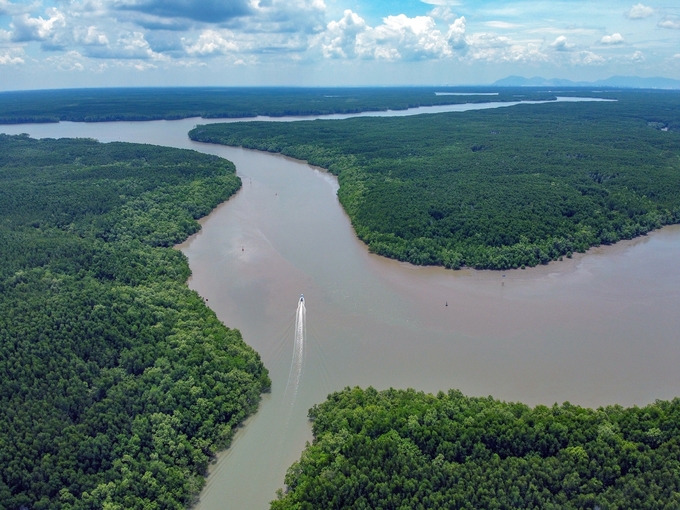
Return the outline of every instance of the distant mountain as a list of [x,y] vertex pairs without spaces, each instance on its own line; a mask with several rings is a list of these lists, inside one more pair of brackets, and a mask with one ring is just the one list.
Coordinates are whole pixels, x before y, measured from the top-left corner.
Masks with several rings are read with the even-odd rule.
[[680,89],[680,80],[660,77],[645,78],[641,77],[613,76],[607,79],[590,82],[584,81],[575,81],[564,79],[547,79],[540,77],[526,78],[519,76],[508,76],[510,77],[498,80],[492,84],[493,86],[506,87],[528,87],[535,86],[574,87],[592,87],[637,88],[674,89]]

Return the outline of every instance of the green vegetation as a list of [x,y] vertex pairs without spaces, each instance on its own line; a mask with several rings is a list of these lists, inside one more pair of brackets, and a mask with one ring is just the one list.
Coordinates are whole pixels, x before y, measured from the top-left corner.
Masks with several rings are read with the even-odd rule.
[[260,393],[271,385],[258,354],[244,343],[239,332],[226,328],[185,283],[190,271],[184,255],[170,247],[198,230],[197,220],[238,190],[241,183],[229,161],[188,151],[122,143],[103,144],[85,139],[36,140],[23,136],[0,136],[0,408],[0,509],[180,509],[202,487],[208,462],[216,449],[228,445],[235,427],[259,405]]
[[191,139],[278,152],[328,169],[340,179],[339,199],[350,217],[356,232],[372,252],[416,264],[501,269],[535,266],[590,247],[642,235],[663,225],[680,221],[680,94],[676,92],[609,92],[618,102],[521,105],[509,108],[396,118],[374,118],[286,123],[255,122],[199,126],[190,132]]
[[[505,101],[554,98],[554,92],[520,89],[502,89],[498,96],[438,96],[434,93],[449,89],[443,88],[403,88],[327,88],[144,88],[82,89],[5,92],[0,93],[0,124],[8,124],[71,121],[97,122],[102,121],[137,121],[196,117],[213,118],[236,118],[257,116],[316,115],[335,113],[351,113],[392,109],[401,110],[411,107],[476,102]],[[479,92],[479,88],[456,89]]]
[[347,388],[309,411],[315,439],[286,475],[287,492],[271,505],[272,510],[329,508],[340,509],[400,509],[451,508],[478,509],[530,508],[545,509],[598,508],[603,510],[626,509],[668,509],[680,507],[680,399],[658,402],[642,408],[607,407],[594,410],[566,404],[531,408],[523,404],[502,402],[490,398],[469,398],[454,390],[436,395],[391,389],[380,393],[373,389]]

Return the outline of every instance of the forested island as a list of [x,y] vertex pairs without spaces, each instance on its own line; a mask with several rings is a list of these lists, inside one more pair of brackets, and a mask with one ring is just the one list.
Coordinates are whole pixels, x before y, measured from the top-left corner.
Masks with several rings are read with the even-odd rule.
[[189,133],[193,140],[251,148],[284,154],[323,167],[339,177],[338,195],[358,235],[374,253],[421,265],[442,265],[448,268],[510,269],[543,264],[597,246],[639,236],[664,225],[680,222],[680,93],[664,91],[611,91],[609,102],[520,105],[508,108],[396,118],[367,118],[286,123],[254,122],[198,126]]
[[[300,116],[356,113],[366,111],[403,110],[416,107],[451,104],[505,101],[546,100],[555,99],[555,92],[541,89],[511,88],[493,89],[490,96],[478,93],[489,93],[490,89],[476,87],[460,88],[438,87],[340,88],[280,88],[274,87],[236,88],[205,87],[201,88],[118,88],[45,90],[0,92],[0,124],[45,123],[64,121],[89,122],[171,120],[194,117],[213,118],[248,118],[260,115],[276,117],[296,115]],[[437,91],[455,90],[457,95],[437,95]],[[581,95],[581,91],[570,95]]]
[[287,487],[271,505],[272,510],[332,508],[337,509],[411,509],[432,508],[473,509],[536,508],[545,509],[598,508],[603,510],[624,509],[668,509],[680,507],[680,399],[658,402],[641,408],[606,407],[595,410],[568,404],[532,407],[485,398],[471,398],[453,390],[432,395],[412,390],[390,390],[379,392],[373,389],[347,388],[311,409],[308,415],[313,422],[314,441],[289,470],[285,482]]
[[186,282],[190,272],[185,256],[171,247],[199,229],[197,221],[238,190],[241,184],[230,161],[190,151],[124,143],[103,144],[87,139],[34,139],[0,134],[0,451],[0,507],[11,509],[122,509],[185,508],[204,483],[205,468],[216,449],[227,446],[236,427],[255,409],[271,382],[258,354],[243,342],[239,331],[225,327]]

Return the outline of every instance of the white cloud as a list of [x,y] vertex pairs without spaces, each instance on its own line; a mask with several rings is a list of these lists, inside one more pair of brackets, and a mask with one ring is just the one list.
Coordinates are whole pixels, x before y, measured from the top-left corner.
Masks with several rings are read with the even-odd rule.
[[359,16],[350,10],[345,10],[343,18],[338,21],[331,21],[327,26],[325,35],[326,44],[322,44],[322,49],[323,53],[326,58],[351,58],[356,56],[357,36],[365,32],[369,28],[364,19]]
[[465,25],[466,21],[465,17],[460,17],[453,22],[449,27],[447,34],[447,39],[452,47],[456,49],[464,49],[467,44],[465,37],[465,33],[466,27]]
[[48,19],[43,19],[42,17],[32,18],[27,14],[22,14],[18,16],[14,16],[11,25],[12,29],[12,40],[16,42],[41,41],[46,41],[54,36],[58,28],[64,28],[66,21],[64,14],[55,8],[47,8]]
[[429,13],[428,11],[428,15],[434,19],[441,19],[447,22],[454,20],[456,16],[453,12],[449,6],[443,5],[438,5],[433,8]]
[[611,45],[616,44],[620,44],[624,42],[624,38],[622,37],[620,33],[615,33],[611,35],[606,35],[602,37],[601,42],[603,44]]
[[104,59],[143,60],[166,61],[170,59],[163,54],[155,52],[150,46],[143,33],[136,31],[121,33],[115,43],[106,46],[100,45],[91,45],[85,46],[84,50],[85,56],[95,58]]
[[253,15],[240,20],[244,31],[253,33],[257,32],[271,34],[317,34],[324,31],[327,25],[325,16],[326,8],[325,3],[321,0],[251,0],[253,7]]
[[157,69],[157,66],[151,63],[142,61],[143,62],[135,62],[133,65],[134,68],[139,71],[144,71],[150,69]]
[[[465,3],[471,15],[456,15],[458,0],[421,0],[422,16],[400,14],[398,3],[379,2],[381,20],[371,23],[350,9],[333,19],[326,12],[342,3],[319,0],[0,0],[0,16],[14,17],[10,26],[0,26],[0,64],[49,65],[54,69],[113,73],[117,70],[150,69],[157,66],[181,76],[179,69],[238,65],[257,66],[286,61],[290,71],[297,62],[306,62],[300,69],[326,78],[315,83],[327,82],[340,74],[345,82],[388,83],[393,75],[380,75],[377,66],[365,65],[350,66],[329,62],[323,64],[328,73],[316,73],[312,68],[318,60],[388,60],[392,61],[457,60],[470,64],[466,72],[497,64],[530,64],[517,67],[517,73],[547,73],[542,63],[557,67],[606,65],[607,72],[622,74],[638,61],[661,74],[678,68],[677,31],[662,41],[647,33],[657,27],[680,30],[680,11],[648,7],[642,4],[621,4],[618,11],[594,2],[576,13],[564,3],[513,3],[497,10]],[[646,42],[638,48],[607,54],[605,44],[624,49],[632,36],[606,32],[587,20],[609,19],[612,15],[634,20],[650,18],[655,21],[635,23],[635,38]],[[431,76],[417,76],[417,81],[440,80],[431,69],[442,69],[447,66],[422,66]],[[280,76],[264,70],[262,77],[267,84],[276,83]],[[353,75],[359,68],[368,70],[360,76]],[[609,29],[624,29],[609,21]],[[12,45],[23,49],[10,51]],[[478,79],[470,74],[468,80]]]
[[500,36],[494,33],[479,32],[472,34],[469,38],[469,44],[477,48],[506,48],[512,45],[512,42],[510,38],[506,36]]
[[556,37],[554,42],[549,45],[557,51],[570,51],[575,45],[575,44],[567,42],[567,38],[563,35]]
[[83,56],[77,51],[69,51],[61,55],[46,58],[45,61],[53,67],[61,71],[81,71],[85,70],[84,60]]
[[436,58],[449,56],[451,51],[447,40],[436,27],[434,20],[427,16],[417,16],[413,18],[409,18],[403,14],[385,17],[382,24],[368,33],[368,37],[359,37],[364,49],[374,53],[377,57],[382,54],[391,58],[395,57],[409,60],[414,60],[422,58]]
[[21,3],[13,3],[7,0],[0,0],[0,16],[9,15],[18,15],[30,12],[38,7],[40,3],[36,2],[31,4]]
[[180,59],[178,60],[174,60],[169,62],[169,64],[175,67],[180,68],[188,69],[189,68],[205,68],[210,66],[205,62],[194,59],[186,60]]
[[253,13],[250,1],[244,0],[231,0],[227,1],[209,0],[113,0],[108,4],[115,10],[139,12],[162,18],[183,18],[201,22],[212,23],[224,22]]
[[539,28],[527,30],[527,33],[534,34],[539,34],[562,35],[565,33],[572,35],[577,35],[590,36],[597,35],[598,31],[594,29],[590,29],[577,27],[568,27],[564,28],[556,27],[541,27]]
[[220,31],[209,29],[203,31],[197,41],[192,44],[185,44],[185,49],[188,54],[192,56],[203,56],[219,54],[224,54],[238,51],[239,47],[234,40],[232,32],[225,30]]
[[673,29],[680,29],[680,19],[668,19],[658,22],[658,26],[662,28]]
[[573,55],[572,59],[572,63],[576,65],[582,65],[586,66],[595,65],[601,65],[605,63],[605,59],[602,57],[590,51],[584,50]]
[[458,0],[421,0],[421,2],[429,5],[444,6],[456,6],[461,4],[462,3]]
[[160,54],[156,53],[151,49],[149,44],[146,40],[143,33],[138,32],[122,34],[117,43],[118,50],[120,51],[119,55],[123,58],[146,59],[150,59],[159,60],[164,58]]
[[626,16],[631,19],[643,19],[653,15],[655,11],[652,7],[646,6],[640,3],[639,3],[631,7]]
[[533,41],[517,42],[506,36],[502,36],[492,33],[474,33],[467,37],[469,59],[479,61],[485,61],[491,63],[517,63],[536,62],[547,61],[547,56],[541,51],[541,45],[539,41]]
[[23,48],[11,48],[1,51],[0,52],[0,65],[13,65],[24,64],[25,62],[23,58]]
[[101,17],[110,15],[110,2],[107,0],[70,0],[70,11],[74,17],[90,16]]
[[108,38],[94,26],[87,27],[79,27],[74,30],[74,41],[84,45],[101,46],[105,46],[109,44]]
[[[325,14],[326,5],[322,0],[238,0],[230,7],[227,0],[208,0],[201,5],[199,11],[188,13],[189,7],[198,5],[199,0],[171,0],[165,3],[160,0],[71,0],[66,11],[69,28],[66,34],[67,43],[62,45],[63,49],[70,49],[75,44],[85,46],[84,55],[102,59],[132,58],[157,59],[161,56],[175,60],[187,57],[200,58],[236,52],[267,55],[289,55],[285,58],[302,58],[320,33],[326,29]],[[131,33],[141,34],[148,48],[123,42]],[[214,11],[215,17],[208,22],[199,21]],[[217,21],[230,16],[223,24]]]
[[369,26],[364,19],[350,10],[345,10],[343,18],[338,21],[331,21],[320,38],[323,55],[327,58],[351,58],[401,60],[412,60],[451,57],[454,49],[463,49],[465,45],[465,18],[461,17],[449,25],[449,29],[445,35],[437,28],[434,19],[429,16],[418,16],[410,18],[403,14],[385,17],[382,24],[374,28]]
[[522,25],[501,21],[487,21],[482,24],[490,28],[503,29],[515,29],[520,27]]
[[[319,33],[326,29],[325,11],[326,7],[324,0],[71,0],[69,4],[75,22],[85,26],[72,31],[74,39],[83,40],[82,31],[89,25],[101,26],[104,19],[113,26],[105,25],[107,39],[112,42],[116,38],[111,32],[141,32],[154,50],[175,59],[180,59],[188,56],[199,58],[238,51],[256,54],[300,55],[306,52]],[[84,53],[101,58],[117,58],[116,45],[112,45],[111,52],[88,49]]]
[[103,8],[109,18],[113,17],[124,22],[137,25],[148,30],[164,30],[192,32],[197,29],[216,28],[228,28],[245,34],[260,33],[266,34],[283,33],[317,33],[323,31],[326,25],[325,16],[326,6],[323,0],[74,0],[82,2],[81,10],[92,3],[92,10],[99,11]]

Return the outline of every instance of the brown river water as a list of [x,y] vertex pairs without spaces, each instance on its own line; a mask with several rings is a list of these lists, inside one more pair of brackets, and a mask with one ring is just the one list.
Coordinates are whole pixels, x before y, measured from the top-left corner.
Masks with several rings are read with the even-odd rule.
[[[189,148],[225,157],[235,163],[244,185],[237,195],[202,220],[203,229],[179,247],[188,257],[193,273],[188,285],[199,292],[226,325],[240,329],[246,341],[259,352],[274,381],[271,393],[264,395],[259,411],[238,431],[231,447],[218,455],[196,509],[264,509],[282,484],[286,468],[297,458],[312,434],[306,411],[331,393],[349,385],[419,389],[430,392],[457,388],[469,395],[484,395],[531,404],[565,402],[589,406],[614,404],[639,405],[680,395],[680,226],[668,227],[641,238],[591,250],[572,259],[531,269],[499,272],[416,267],[370,254],[356,236],[336,197],[337,179],[302,162],[267,153],[190,142],[185,134],[199,119],[168,122],[121,123],[0,126],[0,132],[27,133],[37,137],[87,136],[106,141],[119,140]],[[306,299],[306,326],[300,357],[294,361],[295,316],[301,292]],[[299,368],[299,380],[290,375]]]

